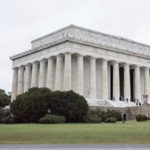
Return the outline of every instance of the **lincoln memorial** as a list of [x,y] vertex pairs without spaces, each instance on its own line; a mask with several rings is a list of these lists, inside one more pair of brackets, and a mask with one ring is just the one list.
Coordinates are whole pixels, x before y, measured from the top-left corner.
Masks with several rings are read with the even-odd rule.
[[[72,90],[84,96],[90,106],[98,105],[115,106],[113,107],[136,106],[136,102],[143,104],[144,100],[142,95],[150,95],[150,46],[124,38],[107,34],[72,25],[66,27],[31,41],[32,47],[31,49],[9,57],[12,61],[13,78],[12,85],[12,95],[11,100],[13,101],[17,95],[22,93],[33,87],[47,87],[53,90],[59,90],[63,91]],[[148,103],[150,103],[150,99],[148,99]]]

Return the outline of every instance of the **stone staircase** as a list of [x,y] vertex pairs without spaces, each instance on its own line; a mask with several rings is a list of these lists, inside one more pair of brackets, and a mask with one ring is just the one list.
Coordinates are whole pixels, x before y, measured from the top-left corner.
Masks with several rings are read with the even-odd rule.
[[132,102],[128,102],[128,103],[124,101],[116,101],[118,102],[110,100],[95,99],[86,98],[87,102],[88,102],[89,106],[95,106],[110,107],[132,107],[136,106],[136,104]]
[[109,107],[113,107],[113,105],[105,100],[99,99],[92,99],[86,98],[87,102],[89,106],[98,106]]

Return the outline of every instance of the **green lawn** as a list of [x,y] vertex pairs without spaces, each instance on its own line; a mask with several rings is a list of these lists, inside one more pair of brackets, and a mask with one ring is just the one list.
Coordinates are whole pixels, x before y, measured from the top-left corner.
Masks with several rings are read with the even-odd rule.
[[118,143],[123,144],[127,143],[131,144],[136,143],[134,144],[150,143],[150,121],[145,122],[127,121],[126,123],[118,122],[115,124],[104,123],[96,124],[48,124],[50,125],[44,124],[18,124],[10,125],[0,124],[0,143],[54,143],[87,143]]

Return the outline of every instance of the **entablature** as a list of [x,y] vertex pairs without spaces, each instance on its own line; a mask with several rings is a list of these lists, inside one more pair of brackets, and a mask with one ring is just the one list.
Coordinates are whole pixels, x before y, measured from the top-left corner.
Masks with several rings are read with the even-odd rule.
[[28,51],[26,51],[17,55],[10,57],[11,60],[13,60],[20,57],[31,54],[33,53],[44,49],[58,44],[67,41],[69,41],[84,44],[82,45],[87,45],[99,48],[104,48],[102,49],[113,51],[127,54],[145,58],[150,59],[150,46],[148,45],[133,41],[128,39],[101,33],[99,32],[87,29],[73,25],[71,25],[69,26],[64,28],[47,35],[32,41],[32,49]]

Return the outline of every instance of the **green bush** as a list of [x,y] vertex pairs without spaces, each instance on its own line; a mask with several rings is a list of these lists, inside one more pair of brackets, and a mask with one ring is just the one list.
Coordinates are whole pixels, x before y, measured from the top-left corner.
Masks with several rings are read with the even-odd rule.
[[138,122],[141,121],[147,121],[147,116],[143,114],[138,114],[137,116],[136,114],[136,119]]
[[87,116],[86,121],[88,123],[101,123],[102,120],[101,119],[97,114],[95,114]]
[[106,114],[106,118],[113,117],[114,117],[118,120],[116,121],[122,121],[122,116],[121,112],[116,110],[111,110],[109,109],[107,110],[105,116]]
[[5,90],[1,89],[0,90],[0,107],[4,107],[9,105],[11,97],[10,96],[6,94]]
[[39,119],[47,114],[48,106],[46,102],[48,98],[49,100],[51,93],[51,91],[47,88],[41,88],[35,87],[28,90],[28,91],[22,94],[17,96],[16,98],[17,99],[12,102],[11,101],[10,108],[11,112],[16,118],[18,122],[27,123],[31,123],[31,122],[35,123],[39,122]]
[[8,110],[4,110],[1,106],[0,108],[0,123],[2,123],[2,119],[5,117],[7,117],[11,115],[9,110],[7,109]]
[[4,111],[2,107],[0,107],[0,124],[2,121],[3,116],[4,118]]
[[11,113],[15,116],[18,121],[18,122],[27,123],[31,123],[31,122],[35,123],[39,122],[39,119],[46,115],[48,111],[49,109],[52,115],[63,116],[66,118],[66,122],[83,122],[83,118],[87,115],[88,107],[87,101],[86,101],[84,97],[72,91],[55,91],[53,92],[47,88],[41,88],[35,87],[30,89],[26,92],[17,96],[15,101],[11,102],[10,107]]
[[105,111],[101,111],[101,109],[97,108],[95,109],[91,109],[88,111],[88,115],[91,115],[96,114],[100,117],[103,122],[105,121],[106,117],[106,112]]
[[105,123],[116,123],[117,119],[117,118],[114,117],[110,117],[105,119]]
[[84,97],[76,93],[71,90],[72,91],[56,91],[52,92],[51,96],[48,100],[47,102],[50,109],[51,113],[52,114],[60,116],[64,116],[66,118],[66,122],[83,122],[84,117],[87,115],[88,110],[88,106],[87,102]]
[[58,123],[65,123],[66,120],[64,116],[59,116],[47,114],[46,116],[41,118],[39,121],[39,123],[44,123],[48,124],[53,123],[51,124]]
[[16,122],[15,119],[15,117],[11,116],[7,116],[9,117],[4,117],[2,120],[3,123],[7,124],[11,124]]
[[88,115],[92,114],[96,114],[101,118],[103,122],[105,122],[107,118],[113,117],[117,118],[118,121],[122,121],[122,115],[120,111],[115,110],[111,110],[109,109],[105,112],[106,111],[101,111],[101,109],[97,108],[98,109],[90,110],[88,111]]

